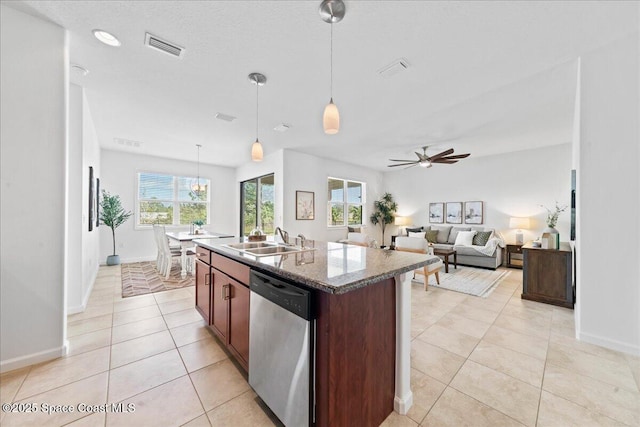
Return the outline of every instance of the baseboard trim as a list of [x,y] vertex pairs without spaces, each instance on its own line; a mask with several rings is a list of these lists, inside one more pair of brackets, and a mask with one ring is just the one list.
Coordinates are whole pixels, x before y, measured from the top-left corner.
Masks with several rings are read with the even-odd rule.
[[[146,256],[148,257],[143,257],[125,258],[121,258],[121,264],[128,263],[142,262],[151,261],[155,261],[157,257],[153,256],[150,257]],[[101,263],[102,266],[106,266],[106,261],[105,263]]]
[[577,336],[578,340],[593,344],[613,350],[637,356],[640,356],[640,346],[636,346],[608,338],[590,334],[578,331]]
[[67,354],[68,350],[68,343],[66,340],[62,346],[55,348],[11,359],[0,361],[0,373],[3,373],[39,363],[59,358]]
[[89,282],[90,286],[84,296],[81,305],[72,307],[67,307],[67,315],[75,314],[84,312],[88,303],[88,299],[89,299],[96,281],[98,271],[100,266],[97,265]]

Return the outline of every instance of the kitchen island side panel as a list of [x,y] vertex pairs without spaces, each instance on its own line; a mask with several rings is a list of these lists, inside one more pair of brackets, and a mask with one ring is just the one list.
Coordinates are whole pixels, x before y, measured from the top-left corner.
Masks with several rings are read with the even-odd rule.
[[395,283],[393,279],[387,279],[378,283],[344,294],[317,293],[317,306],[316,413],[317,426],[350,426],[356,423],[360,426],[379,426],[393,410],[395,383],[395,346],[396,324]]

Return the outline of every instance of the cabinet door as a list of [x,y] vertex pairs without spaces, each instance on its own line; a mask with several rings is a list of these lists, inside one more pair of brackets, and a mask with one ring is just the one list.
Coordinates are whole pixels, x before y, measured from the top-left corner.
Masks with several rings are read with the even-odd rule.
[[538,301],[561,305],[566,305],[572,303],[572,295],[568,295],[566,284],[570,279],[570,256],[563,252],[552,250],[527,250],[525,256],[525,284],[524,295],[531,299]]
[[248,367],[249,353],[249,315],[250,293],[248,288],[235,280],[231,279],[231,294],[229,310],[229,335],[228,333],[229,346],[244,360],[244,364]]
[[213,283],[211,291],[212,293],[212,319],[211,324],[214,330],[216,331],[223,342],[227,343],[228,327],[228,296],[230,292],[230,278],[225,274],[217,270],[212,268],[212,275]]
[[210,322],[211,310],[210,304],[211,298],[211,274],[209,265],[199,260],[196,260],[195,282],[196,292],[196,308],[209,326]]

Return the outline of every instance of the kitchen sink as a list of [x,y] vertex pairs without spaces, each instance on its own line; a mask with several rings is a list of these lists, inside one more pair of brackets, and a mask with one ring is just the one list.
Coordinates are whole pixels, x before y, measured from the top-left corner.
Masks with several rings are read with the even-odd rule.
[[232,249],[240,250],[245,251],[243,250],[262,248],[267,248],[279,246],[274,242],[246,242],[244,243],[232,244],[224,245]]
[[313,250],[316,248],[305,248],[297,246],[290,246],[273,242],[244,242],[246,243],[231,244],[223,245],[231,249],[258,257],[282,255]]

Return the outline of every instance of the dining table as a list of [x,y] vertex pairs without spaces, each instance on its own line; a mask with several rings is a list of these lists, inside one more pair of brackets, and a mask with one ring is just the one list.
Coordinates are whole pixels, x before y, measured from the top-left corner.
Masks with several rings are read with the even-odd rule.
[[184,279],[187,274],[187,262],[188,258],[187,256],[189,249],[195,246],[192,240],[196,239],[207,238],[207,239],[214,238],[230,238],[235,236],[227,233],[211,232],[202,230],[197,234],[185,231],[173,232],[165,232],[166,236],[170,239],[179,242],[181,247],[181,278]]

